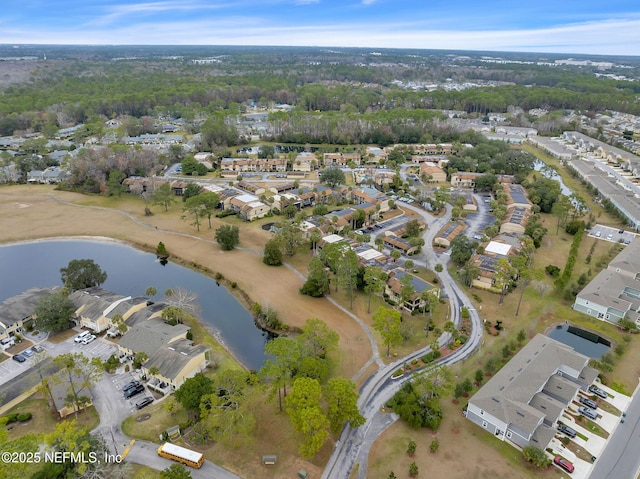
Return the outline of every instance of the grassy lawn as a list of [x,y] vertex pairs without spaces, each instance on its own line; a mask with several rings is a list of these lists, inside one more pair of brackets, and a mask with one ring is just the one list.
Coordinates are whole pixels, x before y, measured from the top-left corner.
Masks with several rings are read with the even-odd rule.
[[[123,433],[132,438],[145,440],[158,443],[160,434],[170,427],[187,422],[188,418],[186,410],[179,408],[173,416],[164,407],[165,402],[156,403],[133,415],[124,420],[122,424],[122,429]],[[138,423],[136,419],[143,415],[151,415],[150,419]]]
[[131,470],[133,475],[130,477],[133,479],[160,479],[160,471],[157,471],[148,467],[136,464],[130,464]]
[[[32,419],[25,423],[14,423],[9,426],[13,426],[9,431],[9,440],[14,440],[33,432],[38,433],[48,434],[54,431],[56,425],[60,420],[56,418],[47,405],[47,400],[43,398],[39,392],[32,396],[8,411],[5,415],[30,412],[32,415]],[[99,423],[99,417],[95,407],[92,406],[78,413],[77,423],[81,426],[86,426],[89,431],[95,428]],[[67,421],[76,420],[75,416],[71,414],[61,421]]]

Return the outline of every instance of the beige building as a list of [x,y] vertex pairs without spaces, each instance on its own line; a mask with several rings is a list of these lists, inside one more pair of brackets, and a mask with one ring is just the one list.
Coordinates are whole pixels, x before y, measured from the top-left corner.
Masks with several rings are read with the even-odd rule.
[[117,315],[121,316],[125,321],[134,313],[146,307],[148,298],[144,297],[135,298],[118,295],[98,287],[75,291],[69,295],[69,298],[76,308],[74,315],[78,323],[81,327],[89,329],[95,333],[99,333],[108,329],[114,325],[113,318]]
[[186,379],[193,377],[196,373],[201,372],[210,364],[210,349],[203,345],[196,345],[188,337],[189,327],[182,324],[171,325],[165,322],[162,318],[151,315],[150,320],[144,317],[138,317],[128,332],[124,334],[118,345],[120,351],[132,356],[139,352],[144,352],[149,359],[141,366],[147,376],[153,376],[157,382],[163,382],[171,386],[174,390],[180,387]]
[[426,181],[430,183],[432,182],[437,183],[442,182],[446,182],[446,174],[443,169],[438,166],[432,162],[424,162],[420,164],[420,176],[426,178]]
[[25,323],[33,319],[34,312],[41,297],[61,290],[57,287],[51,288],[33,288],[13,297],[9,298],[0,304],[0,341],[4,341],[5,345],[13,344],[13,335],[21,333]]
[[356,165],[360,165],[361,161],[361,155],[358,153],[323,153],[323,162],[324,166],[331,167],[345,167],[351,162]]

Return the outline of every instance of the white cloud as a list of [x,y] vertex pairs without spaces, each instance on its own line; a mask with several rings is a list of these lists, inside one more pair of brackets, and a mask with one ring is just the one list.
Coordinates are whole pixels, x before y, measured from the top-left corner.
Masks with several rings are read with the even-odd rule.
[[[568,53],[638,55],[636,46],[640,44],[640,18],[587,22],[540,29],[520,30],[487,30],[481,31],[443,30],[421,27],[416,24],[380,24],[373,30],[368,22],[333,25],[308,25],[292,26],[275,24],[260,17],[242,17],[224,17],[194,21],[158,22],[141,22],[134,25],[112,25],[99,28],[80,26],[76,29],[62,28],[49,30],[4,28],[0,31],[0,43],[120,44],[235,45],[331,46],[336,47],[443,49],[510,51],[524,51]],[[161,2],[166,5],[172,2]]]

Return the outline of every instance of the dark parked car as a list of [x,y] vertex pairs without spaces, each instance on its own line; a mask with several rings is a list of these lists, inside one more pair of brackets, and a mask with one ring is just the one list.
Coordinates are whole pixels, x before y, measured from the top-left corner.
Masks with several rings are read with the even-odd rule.
[[41,352],[45,350],[46,349],[39,345],[35,345],[31,348],[34,352],[38,353]]
[[592,386],[589,386],[588,390],[594,394],[604,399],[608,399],[608,395],[607,392],[601,389],[594,385],[590,385]]
[[572,438],[576,437],[577,434],[575,430],[574,430],[568,426],[564,425],[566,424],[559,423],[558,426],[558,431],[559,431]]
[[570,462],[563,458],[557,455],[554,459],[554,463],[566,471],[570,473],[574,472],[574,465]]
[[147,406],[153,402],[155,400],[151,397],[147,396],[148,397],[144,397],[143,399],[136,403],[136,407],[137,409],[141,409]]
[[15,361],[22,363],[26,361],[26,358],[20,354],[16,354],[18,355],[13,355],[12,358]]
[[136,386],[133,386],[135,387],[129,389],[124,392],[124,399],[128,399],[134,396],[143,392],[144,392],[144,386],[140,385]]
[[136,380],[135,380],[125,384],[122,388],[123,392],[133,388],[140,385],[140,382]]
[[580,403],[592,409],[597,409],[598,406],[596,402],[590,399],[582,397],[580,397],[579,400]]

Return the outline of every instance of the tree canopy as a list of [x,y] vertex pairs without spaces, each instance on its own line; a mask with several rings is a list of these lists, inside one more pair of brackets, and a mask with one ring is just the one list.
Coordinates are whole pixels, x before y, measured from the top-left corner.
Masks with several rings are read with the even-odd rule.
[[57,292],[43,296],[39,299],[36,307],[34,313],[36,317],[34,321],[37,328],[42,331],[49,332],[55,332],[68,329],[74,312],[76,308],[70,300],[63,293]]
[[102,270],[99,265],[90,259],[70,260],[68,266],[60,269],[61,279],[66,288],[72,291],[99,286],[107,280],[107,273]]
[[236,226],[227,225],[223,225],[216,229],[215,236],[216,240],[223,250],[228,251],[233,250],[239,243],[239,228]]

